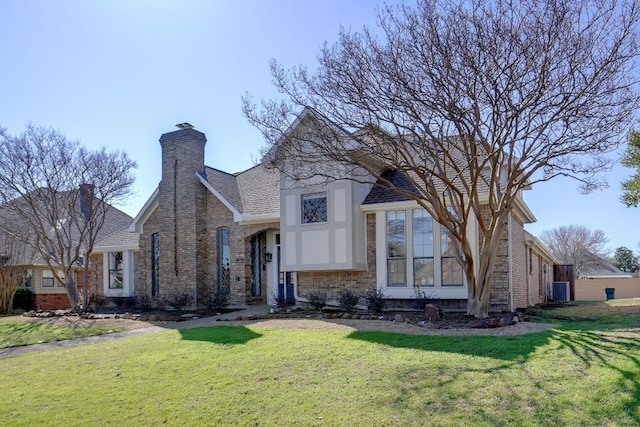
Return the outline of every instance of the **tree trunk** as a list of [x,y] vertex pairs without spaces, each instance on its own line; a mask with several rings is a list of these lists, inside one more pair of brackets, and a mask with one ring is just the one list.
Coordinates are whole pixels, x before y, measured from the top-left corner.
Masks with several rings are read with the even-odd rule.
[[15,295],[18,288],[15,277],[11,274],[7,272],[0,272],[0,313],[6,314],[10,314],[13,310],[13,299]]
[[487,318],[489,314],[490,296],[493,283],[493,276],[497,255],[501,242],[500,238],[506,227],[506,220],[499,218],[495,220],[493,227],[486,230],[479,253],[478,262],[478,272],[476,277],[473,271],[466,271],[468,287],[468,291],[467,314],[472,315],[477,318]]
[[89,253],[85,252],[84,262],[83,277],[83,295],[82,312],[86,312],[88,308],[88,301],[89,297],[88,294],[88,290],[89,270],[88,272],[89,264]]
[[[68,296],[72,311],[76,311],[78,308],[78,292],[76,284],[71,277],[67,277],[65,284],[66,291]],[[67,275],[71,276],[71,274]]]

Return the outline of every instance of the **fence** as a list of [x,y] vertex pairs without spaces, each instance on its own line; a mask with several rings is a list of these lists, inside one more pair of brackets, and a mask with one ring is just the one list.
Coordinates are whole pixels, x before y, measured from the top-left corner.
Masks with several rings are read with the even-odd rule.
[[597,301],[606,299],[605,288],[615,288],[615,298],[629,298],[640,297],[640,278],[623,278],[601,279],[579,279],[575,281],[575,299],[579,301],[582,300]]

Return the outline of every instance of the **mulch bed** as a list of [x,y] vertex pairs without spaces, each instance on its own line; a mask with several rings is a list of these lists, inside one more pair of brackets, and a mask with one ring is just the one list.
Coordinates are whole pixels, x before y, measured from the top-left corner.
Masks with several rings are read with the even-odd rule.
[[[487,319],[477,319],[464,313],[448,312],[444,313],[440,312],[437,318],[432,312],[430,319],[428,313],[406,312],[386,312],[379,314],[374,314],[367,312],[346,312],[334,310],[313,311],[299,308],[277,310],[271,313],[247,316],[239,315],[235,317],[229,315],[226,319],[219,318],[215,321],[252,321],[266,319],[327,319],[376,320],[410,324],[427,327],[432,329],[497,328],[513,325],[528,320],[522,312],[492,313]],[[37,318],[66,317],[76,317],[84,319],[119,319],[134,320],[146,322],[178,322],[213,316],[223,313],[204,310],[177,312],[158,311],[135,313],[125,312],[121,313],[107,312],[88,313],[78,314],[68,310],[56,310],[54,311],[32,311],[24,313],[23,316]],[[226,314],[231,313],[237,310],[226,310]]]

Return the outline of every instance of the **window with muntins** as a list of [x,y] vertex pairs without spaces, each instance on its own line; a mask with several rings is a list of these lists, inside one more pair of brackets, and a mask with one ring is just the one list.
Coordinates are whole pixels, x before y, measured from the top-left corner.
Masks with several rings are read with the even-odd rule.
[[302,212],[302,222],[303,224],[327,222],[327,192],[319,192],[315,193],[304,194],[301,196]]

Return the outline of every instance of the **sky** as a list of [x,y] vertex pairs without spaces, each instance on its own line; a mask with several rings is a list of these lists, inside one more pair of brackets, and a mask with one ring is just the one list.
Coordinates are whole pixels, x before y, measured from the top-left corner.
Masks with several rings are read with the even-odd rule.
[[[174,130],[177,123],[188,122],[206,134],[205,164],[229,172],[242,171],[254,165],[265,142],[259,132],[242,116],[241,97],[248,92],[256,101],[278,97],[271,81],[269,60],[274,58],[287,67],[303,64],[313,69],[322,44],[336,40],[340,26],[354,30],[375,24],[375,0],[327,0],[320,2],[293,0],[111,0],[107,1],[63,0],[0,0],[0,124],[11,134],[20,134],[28,123],[53,128],[88,147],[126,151],[138,165],[133,195],[120,208],[134,217],[155,189],[160,179],[160,135]],[[557,179],[536,185],[524,198],[538,221],[525,227],[534,234],[563,225],[581,225],[605,231],[611,251],[622,245],[640,253],[639,208],[626,208],[620,201],[620,182],[631,175],[631,170],[618,165],[605,176],[610,184],[608,189],[585,195],[578,193],[578,183],[568,179]]]

